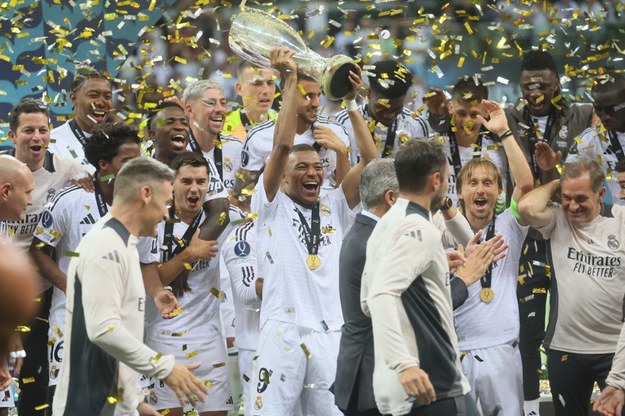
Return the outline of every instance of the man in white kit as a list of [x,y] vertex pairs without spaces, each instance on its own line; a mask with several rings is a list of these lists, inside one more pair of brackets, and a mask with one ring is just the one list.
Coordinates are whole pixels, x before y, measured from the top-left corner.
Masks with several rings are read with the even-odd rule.
[[355,216],[354,208],[358,205],[360,176],[363,166],[378,155],[371,137],[353,99],[359,86],[359,75],[350,73],[350,81],[354,89],[347,103],[361,149],[361,162],[349,171],[338,188],[320,196],[325,172],[320,156],[311,145],[293,145],[298,123],[298,111],[301,101],[308,99],[314,103],[318,97],[302,90],[298,85],[297,67],[291,59],[294,52],[284,48],[277,48],[271,51],[271,66],[279,71],[285,80],[283,106],[274,130],[275,144],[252,201],[252,210],[258,213],[257,226],[257,253],[263,257],[259,274],[264,277],[259,344],[253,366],[253,375],[248,386],[253,415],[291,415],[299,405],[304,414],[329,415],[340,415],[329,389],[334,379],[342,318],[338,289],[338,257],[343,236]]

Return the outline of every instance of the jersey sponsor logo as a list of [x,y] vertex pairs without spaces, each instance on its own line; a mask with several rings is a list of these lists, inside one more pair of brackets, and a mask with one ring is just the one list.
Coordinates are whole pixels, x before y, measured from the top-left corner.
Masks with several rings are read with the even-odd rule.
[[590,277],[601,278],[608,280],[614,279],[622,263],[620,256],[598,256],[581,252],[570,246],[567,254],[567,258],[575,262],[573,266],[573,271],[579,274],[586,275]]
[[41,218],[41,222],[44,227],[47,228],[51,227],[53,222],[53,218],[52,214],[50,210],[46,209],[43,213]]
[[249,244],[245,241],[240,241],[235,244],[234,248],[234,252],[237,257],[247,257],[249,256],[251,252],[251,248]]
[[[298,228],[298,234],[299,232],[298,238],[305,247],[307,243],[305,227],[300,222],[299,218],[292,218],[292,225]],[[325,234],[321,233],[319,240],[319,247],[323,247],[331,245],[331,241],[330,236],[332,234]],[[326,229],[333,229],[332,225],[328,225],[323,227]]]
[[87,225],[92,225],[96,223],[96,221],[92,214],[90,212],[88,215],[83,218],[80,222],[80,224]]

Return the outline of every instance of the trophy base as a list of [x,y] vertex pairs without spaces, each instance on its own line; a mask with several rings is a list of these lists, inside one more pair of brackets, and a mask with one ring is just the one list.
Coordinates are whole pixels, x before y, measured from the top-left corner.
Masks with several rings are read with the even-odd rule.
[[349,80],[349,72],[351,71],[357,73],[355,62],[349,57],[342,55],[335,55],[327,60],[326,67],[322,77],[323,79],[322,85],[325,95],[331,100],[339,100],[352,91],[352,86]]

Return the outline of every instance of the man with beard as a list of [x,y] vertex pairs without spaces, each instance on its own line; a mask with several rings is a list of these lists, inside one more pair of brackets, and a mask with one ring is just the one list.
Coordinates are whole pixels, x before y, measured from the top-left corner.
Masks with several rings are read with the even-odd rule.
[[90,175],[94,173],[96,167],[89,165],[84,154],[84,148],[95,126],[105,123],[108,119],[113,108],[112,95],[112,84],[106,76],[92,68],[83,67],[78,69],[70,88],[70,96],[74,110],[74,117],[55,129],[50,133],[51,138],[50,151],[55,154],[78,160],[81,164],[86,165]]

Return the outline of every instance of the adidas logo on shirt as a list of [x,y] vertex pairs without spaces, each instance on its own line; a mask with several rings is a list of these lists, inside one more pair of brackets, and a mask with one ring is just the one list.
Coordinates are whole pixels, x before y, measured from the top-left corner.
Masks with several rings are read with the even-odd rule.
[[91,225],[96,223],[96,221],[92,215],[91,213],[84,217],[80,223],[80,224]]
[[115,249],[115,251],[109,253],[103,256],[102,255],[102,259],[113,261],[117,263],[121,262],[120,261],[120,258],[118,253]]

